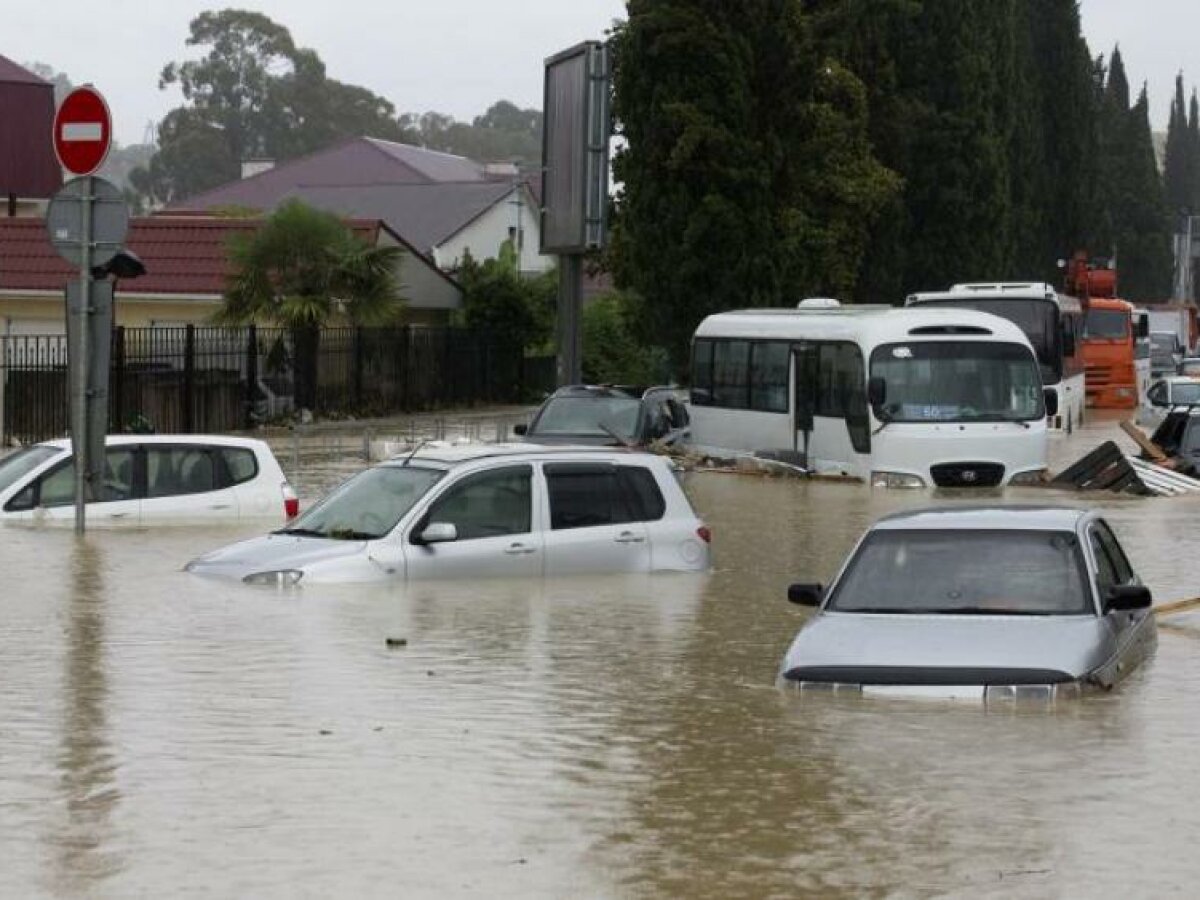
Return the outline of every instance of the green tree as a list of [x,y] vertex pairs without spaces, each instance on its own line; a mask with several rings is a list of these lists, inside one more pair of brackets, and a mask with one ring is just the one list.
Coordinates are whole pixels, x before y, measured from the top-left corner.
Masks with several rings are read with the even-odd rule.
[[1174,213],[1189,213],[1195,208],[1196,190],[1196,178],[1200,173],[1196,166],[1189,124],[1188,109],[1185,101],[1183,77],[1181,72],[1176,78],[1175,93],[1170,113],[1166,142],[1163,178],[1164,197],[1168,207]]
[[615,59],[614,110],[624,144],[614,159],[614,176],[620,187],[609,260],[618,283],[647,298],[635,314],[638,331],[647,342],[666,346],[677,372],[686,365],[689,336],[704,315],[730,307],[780,304],[812,292],[850,294],[872,220],[897,186],[894,177],[871,158],[866,135],[866,95],[860,82],[835,60],[817,54],[801,6],[793,0],[752,0],[734,5],[716,0],[629,0],[627,19],[612,36]]
[[540,110],[519,108],[509,101],[499,100],[468,124],[441,113],[429,111],[423,114],[405,114],[400,120],[408,135],[407,140],[427,148],[483,161],[499,161],[520,160],[532,166],[540,164],[543,115]]
[[637,306],[636,299],[623,292],[615,291],[593,298],[584,306],[581,317],[582,375],[584,381],[593,384],[621,384],[648,385],[661,383],[670,379],[670,368],[664,348],[644,345],[638,338],[634,324]]
[[232,324],[266,321],[285,327],[291,332],[295,361],[297,405],[312,410],[316,405],[317,365],[321,326],[341,315],[354,324],[377,325],[394,321],[404,307],[397,280],[402,251],[399,246],[372,246],[359,239],[340,218],[293,200],[281,205],[256,232],[231,242],[232,274],[217,321]]
[[241,162],[257,157],[285,160],[326,146],[338,138],[366,134],[396,141],[410,135],[397,120],[393,104],[363,88],[343,84],[327,77],[325,67],[315,51],[296,46],[288,30],[261,13],[230,9],[204,12],[191,21],[187,46],[208,49],[202,57],[167,64],[160,75],[159,88],[178,87],[185,102],[168,113],[159,127],[159,154],[131,179],[153,205],[171,203],[239,177]]
[[515,250],[502,246],[497,258],[478,262],[467,252],[455,274],[463,288],[463,305],[462,320],[468,326],[497,338],[504,346],[522,351],[543,347],[551,337],[557,287],[556,272],[548,272],[533,278],[522,278],[517,270]]

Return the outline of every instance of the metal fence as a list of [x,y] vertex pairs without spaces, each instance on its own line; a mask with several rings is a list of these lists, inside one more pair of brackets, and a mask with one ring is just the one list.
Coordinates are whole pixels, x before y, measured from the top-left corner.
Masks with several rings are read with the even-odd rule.
[[[291,332],[280,328],[182,326],[114,329],[109,393],[110,431],[215,432],[238,430],[295,413],[296,360]],[[553,358],[525,358],[522,352],[474,330],[446,327],[404,326],[391,328],[330,328],[321,330],[316,359],[314,415],[381,416],[482,403],[519,403],[553,388]],[[0,443],[27,442],[65,435],[68,429],[67,349],[64,335],[0,336]]]

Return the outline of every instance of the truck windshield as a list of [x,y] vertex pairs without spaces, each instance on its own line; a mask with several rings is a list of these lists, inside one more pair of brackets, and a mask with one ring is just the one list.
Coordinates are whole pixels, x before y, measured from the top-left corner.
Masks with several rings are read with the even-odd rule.
[[863,542],[829,600],[828,611],[908,614],[1059,615],[1093,613],[1086,586],[1082,558],[1075,535],[1069,532],[1000,530],[944,531],[939,530],[876,530]]
[[1033,347],[1043,374],[1043,381],[1047,384],[1054,384],[1062,379],[1061,343],[1058,338],[1059,330],[1060,312],[1057,306],[1049,301],[1029,298],[992,298],[967,296],[963,298],[922,301],[920,305],[973,309],[993,314],[1012,322],[1025,333]]
[[940,341],[882,345],[871,356],[871,376],[883,378],[885,385],[885,400],[874,412],[881,422],[907,422],[1029,421],[1044,417],[1041,377],[1036,361],[1026,347],[1012,343],[973,341]]
[[1125,340],[1129,338],[1129,323],[1130,317],[1128,313],[1120,310],[1102,309],[1093,309],[1088,310],[1085,321],[1085,338],[1091,338]]

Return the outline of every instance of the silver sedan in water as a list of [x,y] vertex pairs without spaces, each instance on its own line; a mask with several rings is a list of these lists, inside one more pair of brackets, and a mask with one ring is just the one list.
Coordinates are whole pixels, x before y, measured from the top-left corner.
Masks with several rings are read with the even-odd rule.
[[1110,688],[1139,664],[1156,644],[1156,631],[1149,590],[1142,585],[1110,527],[1093,511],[1065,508],[1005,506],[1001,507],[950,507],[897,514],[880,520],[865,534],[828,590],[819,584],[794,584],[788,589],[791,602],[818,607],[786,652],[780,673],[782,683],[804,689],[849,689],[866,693],[895,693],[974,697],[986,699],[1050,698],[1089,687]]

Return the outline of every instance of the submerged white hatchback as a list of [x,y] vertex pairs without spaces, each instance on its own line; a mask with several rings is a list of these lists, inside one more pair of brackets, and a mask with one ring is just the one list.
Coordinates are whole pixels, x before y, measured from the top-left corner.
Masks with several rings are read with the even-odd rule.
[[192,560],[185,569],[198,574],[235,578],[248,583],[288,585],[300,582],[353,582],[404,579],[561,575],[616,572],[705,571],[710,566],[709,531],[693,510],[668,459],[653,454],[592,447],[550,447],[516,444],[422,447],[364,471],[343,483],[288,527],[265,536],[237,543]]
[[[146,522],[186,524],[246,519],[285,521],[299,512],[298,500],[267,443],[257,439],[214,435],[111,435],[107,437],[103,484],[85,509],[89,523],[100,525],[128,525]],[[0,521],[39,524],[69,523],[74,521],[75,474],[70,440],[60,439],[27,446],[0,459]]]

